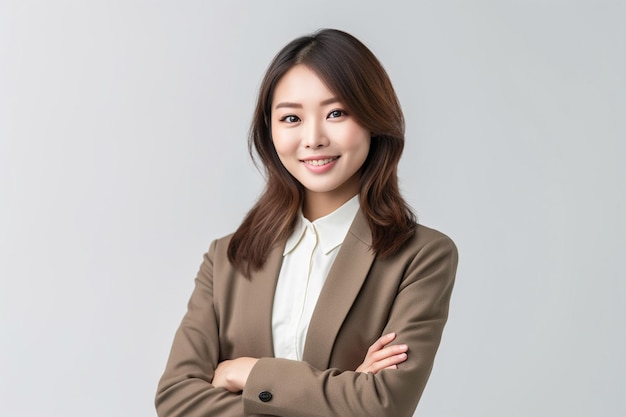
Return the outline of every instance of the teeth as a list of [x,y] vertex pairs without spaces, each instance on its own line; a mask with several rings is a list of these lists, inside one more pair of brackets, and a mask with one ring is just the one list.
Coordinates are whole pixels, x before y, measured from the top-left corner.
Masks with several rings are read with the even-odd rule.
[[336,157],[334,158],[330,158],[319,160],[305,160],[304,162],[311,165],[316,166],[320,166],[325,165],[337,159]]

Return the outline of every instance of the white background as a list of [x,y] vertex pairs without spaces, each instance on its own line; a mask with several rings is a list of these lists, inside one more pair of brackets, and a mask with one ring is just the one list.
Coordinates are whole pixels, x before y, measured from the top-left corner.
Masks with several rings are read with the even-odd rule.
[[423,223],[448,233],[459,245],[460,261],[449,321],[433,373],[416,414],[425,417],[626,416],[626,301],[626,167],[626,7],[624,1],[354,1],[0,1],[0,416],[153,416],[153,396],[177,326],[183,314],[202,255],[212,240],[234,230],[261,190],[263,180],[247,157],[246,136],[260,79],[272,56],[289,40],[324,26],[348,30],[369,45],[387,68],[401,100],[407,120],[407,144],[400,171],[402,189]]

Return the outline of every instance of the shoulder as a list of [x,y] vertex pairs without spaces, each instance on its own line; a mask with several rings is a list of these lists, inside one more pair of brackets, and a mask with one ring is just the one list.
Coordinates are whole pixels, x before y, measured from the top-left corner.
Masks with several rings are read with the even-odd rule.
[[204,262],[212,265],[215,263],[221,264],[228,263],[228,249],[233,233],[228,235],[214,239],[210,244],[208,249],[204,255]]
[[453,270],[455,269],[458,262],[458,250],[456,245],[450,237],[440,231],[417,223],[413,234],[397,252],[389,257],[381,260],[383,263],[404,265],[404,268],[410,268],[419,265],[426,265],[437,264],[441,266],[445,265]]
[[211,247],[222,248],[227,248],[234,234],[235,233],[230,233],[230,234],[214,239],[212,243],[211,242]]
[[408,240],[397,256],[402,259],[408,270],[413,270],[417,269],[428,274],[437,271],[447,277],[447,281],[453,281],[458,263],[458,250],[456,245],[452,239],[447,235],[438,230],[423,225],[417,224],[412,238]]
[[414,248],[422,248],[425,246],[434,245],[447,247],[451,250],[457,251],[455,243],[449,236],[438,230],[419,224],[415,224],[415,231],[411,239],[407,240],[407,245]]

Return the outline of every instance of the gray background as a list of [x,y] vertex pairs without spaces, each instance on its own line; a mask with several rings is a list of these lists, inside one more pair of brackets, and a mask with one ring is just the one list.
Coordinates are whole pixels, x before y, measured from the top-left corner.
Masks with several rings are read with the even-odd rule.
[[626,416],[625,359],[626,276],[623,260],[626,253],[625,80],[626,7],[624,1],[308,1],[0,1],[0,416],[152,416],[154,391],[203,254],[212,239],[233,231],[260,192],[263,181],[246,155],[246,135],[260,78],[272,56],[290,39],[321,27],[339,27],[359,37],[376,53],[390,73],[407,117],[407,147],[400,169],[402,190],[424,224],[441,229],[458,242],[460,263],[449,322],[432,376],[416,416],[568,416]]

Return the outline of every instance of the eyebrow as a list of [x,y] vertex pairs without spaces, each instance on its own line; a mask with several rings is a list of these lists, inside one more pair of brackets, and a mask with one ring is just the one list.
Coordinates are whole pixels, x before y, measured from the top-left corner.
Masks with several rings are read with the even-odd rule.
[[[298,103],[288,102],[281,102],[281,103],[276,104],[275,109],[284,108],[303,108],[302,104]],[[336,97],[331,97],[331,98],[324,100],[319,105],[324,106],[329,104],[338,103],[340,100]]]

